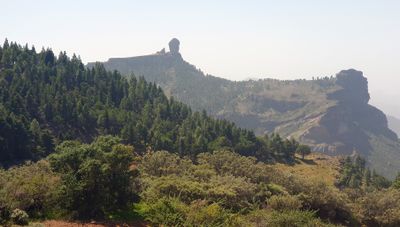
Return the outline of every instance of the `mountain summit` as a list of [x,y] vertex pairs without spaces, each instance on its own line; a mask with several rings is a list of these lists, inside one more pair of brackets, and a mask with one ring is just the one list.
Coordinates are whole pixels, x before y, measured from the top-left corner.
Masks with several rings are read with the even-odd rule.
[[[253,130],[259,135],[276,132],[284,136],[298,139],[302,142],[312,146],[314,150],[332,155],[348,155],[357,153],[366,157],[368,164],[379,172],[393,178],[400,168],[400,145],[396,134],[388,128],[388,124],[385,114],[375,107],[368,104],[370,98],[368,90],[368,81],[361,71],[353,69],[340,71],[336,76],[318,78],[311,80],[290,80],[262,79],[235,82],[205,74],[184,60],[179,53],[179,40],[173,39],[169,44],[170,52],[161,51],[155,54],[128,58],[112,58],[103,64],[108,70],[117,70],[126,75],[134,74],[138,76],[144,76],[146,80],[154,82],[161,86],[167,95],[186,103],[196,110],[205,110],[213,116],[230,120],[242,127]],[[89,63],[87,67],[92,67],[94,63]]]

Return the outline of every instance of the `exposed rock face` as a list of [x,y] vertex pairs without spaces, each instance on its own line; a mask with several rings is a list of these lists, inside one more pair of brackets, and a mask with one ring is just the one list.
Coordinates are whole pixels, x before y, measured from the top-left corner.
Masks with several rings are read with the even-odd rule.
[[328,108],[318,119],[317,124],[309,128],[301,137],[302,141],[305,141],[312,145],[315,151],[323,152],[332,155],[342,154],[349,155],[356,153],[360,154],[367,158],[369,165],[389,177],[394,177],[394,169],[399,168],[400,145],[396,134],[388,128],[388,122],[384,113],[375,107],[368,104],[369,99],[367,79],[363,76],[362,72],[352,69],[339,72],[336,77],[336,83],[340,88],[333,92],[327,94],[328,99],[337,102],[334,106]]
[[206,76],[200,71],[182,59],[179,53],[179,41],[174,39],[170,43],[170,52],[162,55],[152,55],[129,58],[111,59],[103,64],[107,69],[116,70],[128,75],[133,73],[157,84],[162,87],[166,94],[189,105],[195,110],[205,110],[210,114],[218,118],[223,118],[234,122],[241,127],[252,129],[259,135],[266,133],[277,132],[284,136],[297,138],[302,142],[313,146],[315,150],[332,155],[351,154],[355,151],[365,156],[370,166],[386,176],[393,177],[400,168],[400,146],[396,134],[389,129],[386,117],[380,110],[368,104],[369,98],[367,79],[363,76],[362,72],[352,69],[339,72],[336,77],[313,80],[306,80],[284,81],[270,79],[242,81],[236,82],[212,76]]
[[368,85],[367,78],[364,77],[362,72],[352,69],[347,70],[343,70],[336,75],[336,83],[344,89],[342,89],[330,95],[330,97],[344,103],[361,104],[367,104],[370,98],[368,91]]
[[178,39],[174,38],[169,42],[169,47],[171,55],[172,54],[179,54],[180,43]]
[[311,141],[316,144],[315,149],[319,151],[327,151],[332,154],[351,154],[355,152],[367,155],[374,149],[369,142],[370,133],[383,136],[392,140],[397,140],[397,135],[388,128],[388,123],[385,114],[378,109],[368,104],[370,97],[368,91],[368,83],[362,72],[352,69],[339,72],[336,76],[336,83],[341,87],[339,90],[326,94],[328,98],[337,102],[337,104],[327,109],[326,113],[321,116],[317,126],[311,128],[302,137]]

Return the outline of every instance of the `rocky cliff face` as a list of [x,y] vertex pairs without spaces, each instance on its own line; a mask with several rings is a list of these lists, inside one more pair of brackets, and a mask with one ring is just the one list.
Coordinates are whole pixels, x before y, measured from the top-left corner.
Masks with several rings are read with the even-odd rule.
[[196,110],[205,110],[216,117],[228,119],[243,127],[254,130],[258,134],[276,132],[288,137],[294,137],[305,143],[313,146],[314,150],[333,155],[360,153],[366,157],[371,167],[392,178],[400,168],[400,147],[396,134],[389,129],[386,117],[380,110],[368,104],[370,97],[368,91],[368,82],[361,72],[353,69],[341,71],[334,77],[327,77],[314,80],[305,80],[283,81],[271,79],[254,80],[235,82],[204,74],[192,65],[184,61],[179,52],[179,41],[174,39],[170,43],[170,52],[161,51],[152,55],[127,58],[113,58],[103,64],[110,70],[117,70],[128,75],[132,73],[138,76],[144,76],[147,80],[155,82],[162,87],[167,94],[189,105]]
[[379,135],[394,141],[397,139],[397,135],[388,128],[388,123],[385,114],[378,109],[368,104],[369,98],[367,78],[363,77],[362,72],[352,69],[339,72],[336,77],[336,84],[342,87],[338,90],[327,94],[328,99],[334,100],[337,104],[327,109],[326,113],[321,116],[316,126],[310,128],[309,131],[302,135],[303,140],[309,140],[310,144],[314,144],[315,150],[325,152],[332,154],[351,154],[355,152],[363,154],[367,156],[372,152],[373,148],[369,141],[370,134]]

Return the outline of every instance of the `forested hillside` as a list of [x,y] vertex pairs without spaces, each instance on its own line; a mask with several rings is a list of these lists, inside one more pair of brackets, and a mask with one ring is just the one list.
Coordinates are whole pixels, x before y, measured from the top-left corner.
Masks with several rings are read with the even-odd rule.
[[[111,58],[103,65],[110,70],[118,70],[124,75],[143,75],[145,79],[161,86],[168,96],[171,96],[197,110],[205,109],[209,114],[220,119],[227,119],[244,128],[252,130],[258,135],[275,132],[285,137],[290,137],[312,146],[313,150],[333,155],[349,155],[355,152],[364,156],[367,160],[367,164],[381,173],[393,179],[400,167],[400,144],[395,133],[388,128],[388,124],[385,114],[380,110],[369,104],[368,81],[362,72],[353,69],[341,71],[334,76],[326,76],[309,80],[300,79],[287,81],[272,79],[265,79],[242,81],[232,81],[205,74],[194,66],[184,60],[179,52],[168,52],[162,51],[152,55],[124,58]],[[95,63],[89,63],[87,67],[92,68]]]
[[0,163],[6,165],[24,160],[36,160],[49,154],[54,150],[54,146],[64,140],[75,139],[83,141],[91,141],[96,135],[107,134],[120,136],[125,143],[132,144],[137,152],[143,152],[147,149],[175,152],[182,156],[195,157],[198,153],[223,148],[230,149],[246,156],[253,155],[265,161],[278,160],[291,161],[298,145],[297,141],[283,139],[277,135],[270,137],[256,138],[253,132],[239,128],[225,120],[215,120],[207,116],[205,112],[193,112],[188,106],[176,101],[172,97],[168,99],[156,84],[147,82],[142,78],[132,77],[128,79],[115,72],[107,72],[100,63],[91,69],[86,69],[78,57],[69,58],[64,51],[57,58],[50,49],[42,50],[38,54],[34,48],[23,47],[17,44],[6,41],[0,49]]

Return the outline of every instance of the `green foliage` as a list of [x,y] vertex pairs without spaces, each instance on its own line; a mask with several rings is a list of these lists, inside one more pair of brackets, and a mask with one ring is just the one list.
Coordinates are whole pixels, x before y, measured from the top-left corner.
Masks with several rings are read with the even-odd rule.
[[394,181],[392,183],[392,187],[396,189],[399,189],[400,191],[400,172],[396,177]]
[[302,206],[302,202],[296,197],[289,195],[275,195],[268,199],[267,203],[269,208],[279,211],[292,210],[296,210],[301,208]]
[[355,212],[360,221],[364,224],[368,226],[400,226],[400,191],[393,189],[385,189],[381,191],[376,191],[368,193],[364,196],[359,198],[356,204]]
[[151,223],[168,226],[182,226],[185,222],[185,218],[187,210],[187,206],[176,198],[169,198],[165,197],[163,198],[159,198],[156,202],[152,203],[146,203],[142,202],[135,205],[135,211],[140,215],[146,219],[144,220],[150,221]]
[[234,218],[234,214],[223,208],[217,203],[211,203],[211,204],[204,200],[195,200],[189,204],[183,203],[176,197],[163,197],[153,203],[143,202],[143,201],[135,205],[134,208],[135,212],[141,216],[146,220],[154,224],[169,226],[230,226]]
[[82,218],[95,217],[103,217],[107,213],[115,210],[124,208],[133,201],[134,197],[133,185],[132,183],[135,173],[130,167],[133,160],[133,147],[119,144],[120,139],[109,136],[97,138],[92,144],[81,144],[77,142],[63,142],[57,149],[57,153],[52,154],[49,158],[52,167],[56,172],[60,174],[64,187],[62,187],[62,207],[71,212],[74,216]]
[[57,206],[58,197],[61,186],[60,177],[54,173],[52,171],[48,162],[43,160],[36,163],[28,163],[22,166],[12,168],[6,171],[0,169],[0,207],[5,212],[8,210],[20,209],[28,212],[29,216],[39,218],[50,215]]
[[25,160],[35,160],[46,156],[54,150],[54,145],[66,140],[90,141],[99,135],[109,134],[121,137],[124,143],[132,144],[138,152],[144,152],[148,146],[155,150],[164,150],[193,158],[199,153],[221,149],[232,150],[246,156],[255,156],[264,161],[274,158],[285,161],[292,159],[295,148],[275,134],[272,143],[256,138],[253,132],[236,127],[233,123],[223,120],[216,120],[208,117],[206,113],[192,112],[189,107],[166,97],[161,89],[154,83],[148,83],[142,78],[132,77],[128,80],[117,72],[108,72],[100,63],[89,69],[84,67],[80,59],[75,56],[69,57],[62,51],[57,58],[50,49],[36,53],[35,49],[21,46],[15,43],[9,43],[2,48],[0,68],[0,135],[0,163],[6,166]]
[[0,208],[0,225],[2,226],[6,226],[10,225],[11,219],[11,210],[7,207],[3,205]]
[[18,209],[14,209],[16,210],[13,210],[10,217],[13,222],[14,223],[18,225],[27,225],[28,223],[29,216],[25,211]]
[[[280,161],[292,163],[294,159],[295,152],[299,149],[300,144],[296,140],[292,139],[283,139],[279,134],[273,133],[270,135],[266,135],[259,139],[261,146],[257,151],[255,155],[259,160],[263,161],[267,161],[272,158]],[[306,145],[301,145],[304,146]]]
[[[305,182],[297,178],[283,175],[270,166],[263,163],[258,163],[255,158],[241,156],[235,153],[227,151],[216,151],[216,152],[199,154],[194,162],[165,152],[157,152],[145,154],[139,165],[142,189],[140,195],[144,204],[156,204],[160,198],[174,198],[187,207],[186,213],[198,213],[200,217],[195,217],[200,220],[202,210],[195,209],[192,205],[196,203],[209,205],[218,204],[213,206],[216,211],[220,211],[225,215],[230,216],[234,222],[224,222],[224,226],[230,224],[237,226],[243,221],[243,214],[267,207],[279,213],[284,213],[288,210],[309,210],[314,212],[312,215],[314,220],[314,214],[323,219],[341,223],[352,223],[353,219],[350,208],[348,206],[349,201],[340,193],[320,182]],[[272,211],[267,211],[270,216]]]
[[305,145],[299,145],[296,150],[296,153],[300,153],[298,154],[302,155],[302,159],[304,159],[305,155],[307,155],[311,153],[311,148],[309,146]]
[[340,187],[361,188],[362,185],[365,188],[371,187],[372,188],[387,188],[391,186],[391,182],[382,176],[378,175],[375,171],[371,172],[365,165],[365,161],[362,157],[358,156],[352,158],[349,156],[342,160],[341,165],[341,174],[338,180],[337,185]]
[[317,215],[322,218],[330,220],[334,222],[345,223],[353,223],[355,222],[347,197],[333,188],[329,186],[322,182],[304,182],[298,195],[300,200],[302,201],[303,207],[316,211]]
[[240,226],[260,226],[283,227],[301,227],[305,226],[316,227],[323,227],[336,226],[322,222],[319,218],[315,218],[315,212],[307,211],[294,210],[278,211],[267,212],[266,210],[258,210],[253,212],[246,216],[243,222]]
[[[370,192],[361,191],[353,200],[349,200],[346,193],[317,180],[304,180],[291,175],[283,174],[270,165],[258,162],[252,157],[245,157],[229,151],[220,151],[200,154],[193,160],[163,151],[146,153],[144,156],[134,159],[132,147],[120,143],[121,139],[110,136],[101,136],[89,145],[74,141],[66,141],[57,146],[57,151],[48,158],[49,162],[42,161],[0,171],[0,220],[3,226],[10,224],[12,211],[16,209],[25,210],[32,218],[98,218],[116,220],[133,220],[141,218],[155,225],[176,226],[334,226],[326,222],[338,223],[348,226],[395,226],[399,225],[400,195],[398,189],[381,189],[377,188]],[[13,215],[18,218],[25,215]]]
[[188,226],[229,226],[235,217],[232,213],[222,207],[217,203],[212,203],[210,204],[206,201],[202,200],[198,200],[191,203],[189,207],[189,210],[186,216],[186,220],[185,225]]
[[294,177],[289,175],[290,176],[283,176],[277,179],[276,178],[276,183],[283,186],[289,195],[296,196],[301,201],[303,210],[304,209],[315,211],[318,217],[337,223],[347,224],[350,223],[352,224],[357,223],[352,212],[349,200],[345,194],[321,181],[310,179],[306,181]]
[[246,209],[250,209],[255,201],[263,203],[267,197],[272,194],[263,182],[271,179],[275,172],[265,165],[256,162],[254,158],[248,157],[244,157],[234,153],[226,151],[218,151],[220,152],[198,154],[197,161],[198,165],[189,160],[178,156],[164,152],[149,153],[144,156],[139,166],[142,176],[142,184],[143,190],[141,194],[142,198],[155,201],[159,198],[167,196],[178,197],[183,201],[189,203],[192,201],[200,199],[218,203],[225,208],[237,210]]
[[186,171],[190,171],[190,167],[192,166],[192,161],[184,158],[180,158],[178,155],[164,151],[159,151],[157,152],[152,152],[146,153],[143,157],[141,161],[141,165],[140,166],[143,172],[143,173],[158,177],[174,174],[182,174]]

